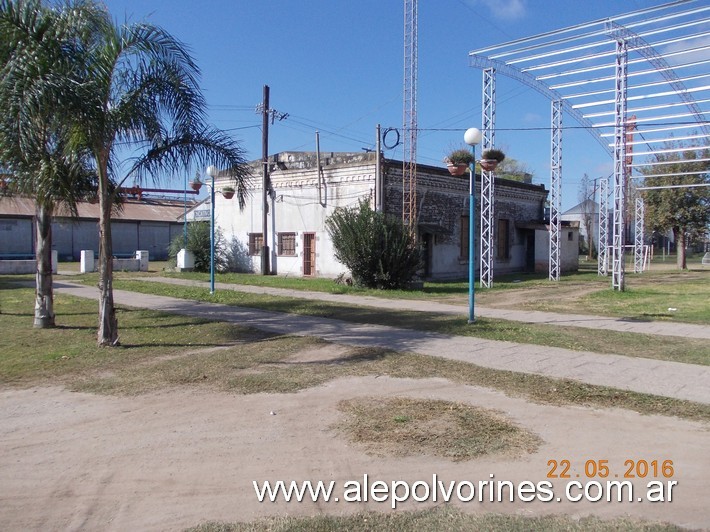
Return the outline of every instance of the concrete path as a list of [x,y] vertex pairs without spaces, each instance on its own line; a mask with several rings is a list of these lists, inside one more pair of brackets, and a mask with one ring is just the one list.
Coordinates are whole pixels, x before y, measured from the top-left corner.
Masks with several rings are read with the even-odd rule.
[[[310,317],[251,309],[115,290],[114,295],[116,303],[133,307],[146,308],[235,323],[276,333],[319,337],[335,343],[358,346],[373,346],[458,360],[490,368],[543,375],[558,378],[567,378],[588,383],[710,404],[710,367],[606,354],[598,354],[550,347],[445,335],[377,325],[354,324],[326,318]],[[55,283],[55,291],[81,297],[98,298],[97,288],[62,281]]]
[[[475,309],[476,316],[529,323],[546,324],[666,336],[675,336],[710,340],[710,326],[672,322],[652,321],[645,322],[620,318],[558,313],[524,310],[496,309],[477,305]],[[468,316],[468,306],[435,302],[426,300],[378,298],[371,296],[351,295],[256,286],[218,283],[214,286],[218,290],[231,290],[248,293],[261,294],[325,301],[344,304],[375,307],[396,310],[430,312]],[[159,277],[143,277],[138,280],[181,285],[207,287],[209,283],[198,281]]]

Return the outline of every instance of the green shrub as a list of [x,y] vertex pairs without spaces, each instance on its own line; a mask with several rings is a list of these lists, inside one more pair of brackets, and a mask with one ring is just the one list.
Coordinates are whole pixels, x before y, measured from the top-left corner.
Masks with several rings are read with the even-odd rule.
[[[210,223],[205,221],[188,222],[187,241],[187,250],[193,254],[195,260],[194,271],[201,272],[210,272]],[[225,271],[227,266],[225,247],[224,240],[220,231],[216,228],[215,233],[215,271]],[[178,252],[185,246],[184,235],[180,234],[171,241],[168,251],[169,258],[169,262],[173,267],[176,265]]]
[[356,285],[371,288],[389,289],[405,287],[413,278],[421,265],[421,254],[408,230],[399,218],[390,217],[372,210],[367,200],[362,200],[357,207],[337,209],[326,221],[326,227],[332,239],[336,259],[348,267]]

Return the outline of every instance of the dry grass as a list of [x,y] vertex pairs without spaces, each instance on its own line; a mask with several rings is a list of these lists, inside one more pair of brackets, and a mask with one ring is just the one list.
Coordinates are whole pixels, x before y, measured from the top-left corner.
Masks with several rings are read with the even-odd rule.
[[361,445],[369,454],[403,456],[423,455],[437,456],[456,461],[464,461],[487,455],[501,454],[512,457],[534,452],[542,441],[538,436],[519,427],[497,412],[461,403],[439,400],[427,400],[402,397],[390,398],[371,397],[339,401],[338,408],[344,415],[344,419],[333,428],[355,443]]
[[96,348],[96,302],[59,294],[55,301],[59,328],[50,330],[32,329],[34,295],[31,289],[4,286],[0,282],[0,384],[26,387],[40,384],[65,385],[71,389],[112,394],[139,394],[172,387],[201,386],[234,393],[291,393],[342,377],[386,375],[395,378],[444,378],[456,383],[487,387],[543,404],[578,405],[606,408],[624,408],[645,414],[668,415],[710,423],[710,405],[702,404],[536,375],[490,369],[467,363],[409,353],[400,353],[378,348],[352,348],[333,345],[318,339],[275,335],[226,323],[144,310],[119,308],[122,348]]
[[451,506],[442,506],[420,511],[388,513],[363,512],[352,515],[340,516],[321,515],[310,517],[284,517],[261,519],[248,523],[206,523],[189,530],[193,532],[325,532],[346,530],[350,532],[369,532],[378,531],[401,532],[416,530],[429,531],[472,531],[491,532],[495,531],[518,532],[538,531],[555,532],[672,532],[687,530],[668,523],[655,523],[626,518],[619,518],[607,521],[592,516],[579,518],[560,516],[525,517],[518,515],[504,515],[489,513],[469,515]]

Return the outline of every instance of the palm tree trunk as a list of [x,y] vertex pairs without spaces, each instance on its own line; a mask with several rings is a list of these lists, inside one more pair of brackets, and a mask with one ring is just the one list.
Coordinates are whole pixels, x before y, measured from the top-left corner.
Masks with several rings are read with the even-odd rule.
[[51,230],[52,208],[37,205],[35,221],[36,231],[36,288],[35,297],[34,328],[50,328],[55,326],[55,316],[53,310],[53,285],[51,255],[52,248],[51,241]]
[[100,174],[99,179],[99,205],[100,209],[99,228],[99,288],[100,292],[99,311],[98,346],[119,346],[118,331],[118,324],[114,304],[112,281],[113,281],[112,239],[110,221],[112,206],[111,196],[108,187],[107,179],[102,179]]

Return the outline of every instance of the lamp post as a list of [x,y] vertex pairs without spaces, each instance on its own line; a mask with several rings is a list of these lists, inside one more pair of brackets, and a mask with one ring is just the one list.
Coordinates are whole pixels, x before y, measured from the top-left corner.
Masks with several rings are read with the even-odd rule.
[[214,186],[215,182],[215,177],[218,172],[217,168],[215,166],[209,165],[206,170],[207,175],[211,177],[210,193],[211,195],[211,210],[210,233],[210,294],[214,294],[215,290],[215,263],[214,259],[215,245],[215,237],[214,233],[215,227],[215,190]]
[[482,134],[480,130],[476,128],[468,128],[464,134],[464,139],[465,143],[471,146],[473,159],[470,165],[470,180],[469,203],[469,309],[468,324],[473,323],[475,320],[474,312],[475,296],[475,205],[476,198],[475,193],[475,146],[481,142],[482,138]]

